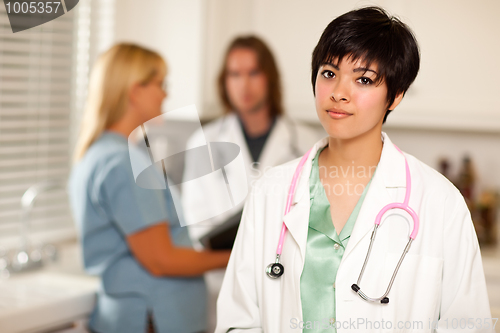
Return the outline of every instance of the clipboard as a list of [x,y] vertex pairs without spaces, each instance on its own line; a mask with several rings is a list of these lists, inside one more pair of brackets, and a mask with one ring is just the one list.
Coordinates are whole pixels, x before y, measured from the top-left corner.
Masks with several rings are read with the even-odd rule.
[[200,242],[205,248],[209,248],[215,250],[221,250],[232,249],[236,236],[239,225],[241,220],[242,214],[242,210],[227,219],[221,224],[216,227],[205,235],[200,238]]

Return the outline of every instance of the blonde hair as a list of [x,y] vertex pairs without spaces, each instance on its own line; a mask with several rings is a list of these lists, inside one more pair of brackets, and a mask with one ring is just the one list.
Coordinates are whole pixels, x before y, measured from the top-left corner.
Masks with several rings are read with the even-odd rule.
[[74,155],[75,162],[82,158],[91,145],[97,140],[104,130],[122,118],[127,108],[129,90],[135,84],[145,84],[159,75],[162,77],[166,75],[167,67],[165,62],[159,54],[153,51],[134,44],[120,42],[98,57],[93,69],[89,81],[89,91]]

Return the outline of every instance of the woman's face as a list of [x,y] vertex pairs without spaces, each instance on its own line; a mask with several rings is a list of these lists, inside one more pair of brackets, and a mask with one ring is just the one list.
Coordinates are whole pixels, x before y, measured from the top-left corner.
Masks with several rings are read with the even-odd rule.
[[366,69],[359,58],[356,62],[351,62],[348,55],[343,58],[341,63],[337,63],[339,59],[332,59],[332,63],[322,65],[318,70],[315,88],[315,103],[318,116],[322,125],[330,137],[341,139],[351,139],[372,131],[381,131],[384,116],[387,109],[387,87],[385,82],[375,85],[374,82],[378,72],[377,63],[373,64]]
[[138,87],[138,92],[135,99],[137,107],[141,116],[143,123],[151,119],[161,115],[161,109],[162,103],[164,99],[167,95],[164,88],[164,78],[162,77],[158,76],[146,84],[140,85]]

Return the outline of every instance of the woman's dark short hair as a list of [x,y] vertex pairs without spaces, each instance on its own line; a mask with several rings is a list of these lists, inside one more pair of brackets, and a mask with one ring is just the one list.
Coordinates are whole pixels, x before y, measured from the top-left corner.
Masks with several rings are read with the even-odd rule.
[[[403,96],[417,76],[420,60],[419,48],[415,36],[408,26],[395,17],[389,16],[384,9],[374,6],[370,6],[348,12],[336,18],[327,26],[313,52],[312,59],[312,84],[314,94],[317,73],[321,65],[331,63],[333,59],[338,58],[339,64],[346,55],[352,61],[360,60],[368,67],[375,61],[378,66],[378,74],[374,83],[380,84],[385,80],[387,87],[387,101],[389,106],[393,103],[397,95],[403,91]],[[387,110],[383,122],[385,123],[387,116],[393,110]]]

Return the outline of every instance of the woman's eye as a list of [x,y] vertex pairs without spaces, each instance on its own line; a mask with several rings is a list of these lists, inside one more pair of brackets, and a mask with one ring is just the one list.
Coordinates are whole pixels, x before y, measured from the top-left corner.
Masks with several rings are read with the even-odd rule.
[[328,78],[333,78],[335,74],[332,71],[328,70],[324,70],[321,74],[323,77]]
[[372,84],[374,82],[370,79],[365,77],[360,77],[362,78],[357,79],[361,81],[361,84],[366,85]]

